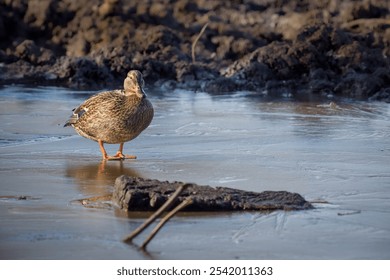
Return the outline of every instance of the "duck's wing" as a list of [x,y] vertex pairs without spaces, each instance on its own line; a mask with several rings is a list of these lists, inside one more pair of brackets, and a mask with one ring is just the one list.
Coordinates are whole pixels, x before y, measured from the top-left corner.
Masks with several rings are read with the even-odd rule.
[[119,90],[114,90],[116,91],[109,91],[100,93],[92,96],[84,102],[78,107],[73,109],[73,113],[69,118],[65,124],[64,127],[73,125],[77,123],[87,112],[92,111],[90,112],[97,110],[103,104],[109,102],[118,98],[118,95],[123,95],[123,92]]

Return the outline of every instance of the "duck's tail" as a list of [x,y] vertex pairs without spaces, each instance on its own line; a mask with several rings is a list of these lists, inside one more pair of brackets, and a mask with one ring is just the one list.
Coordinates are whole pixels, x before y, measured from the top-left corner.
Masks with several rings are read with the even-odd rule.
[[[76,125],[76,123],[79,118],[78,114],[75,113],[74,112],[66,122],[64,125],[64,127],[71,126],[73,126],[75,123]],[[75,111],[75,109],[72,110]]]
[[63,127],[66,127],[74,125],[75,123],[72,119],[71,117],[64,125]]
[[74,123],[72,123],[68,120],[64,125],[63,127],[67,127],[72,125]]

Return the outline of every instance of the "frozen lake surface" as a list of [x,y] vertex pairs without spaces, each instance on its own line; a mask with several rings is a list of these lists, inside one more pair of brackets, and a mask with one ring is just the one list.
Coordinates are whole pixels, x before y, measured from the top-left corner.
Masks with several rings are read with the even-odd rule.
[[[138,159],[119,162],[102,162],[98,144],[78,136],[72,128],[62,128],[73,108],[95,92],[84,92],[58,88],[30,88],[14,86],[0,87],[0,259],[281,259],[390,259],[390,104],[333,100],[296,101],[289,98],[279,99],[243,92],[232,95],[211,95],[180,90],[165,92],[149,89],[147,93],[155,108],[155,117],[150,127],[134,141],[125,144],[124,152],[137,155]],[[285,190],[299,193],[316,206],[314,210],[289,212],[183,213],[171,220],[149,245],[147,254],[121,242],[122,238],[138,226],[151,213],[132,213],[128,215],[110,207],[101,209],[84,207],[74,200],[111,193],[115,177],[123,174],[162,180],[192,182],[214,186],[224,186],[259,192],[266,190]],[[117,151],[118,145],[106,145],[111,155]],[[147,233],[135,239],[135,244],[141,244]]]

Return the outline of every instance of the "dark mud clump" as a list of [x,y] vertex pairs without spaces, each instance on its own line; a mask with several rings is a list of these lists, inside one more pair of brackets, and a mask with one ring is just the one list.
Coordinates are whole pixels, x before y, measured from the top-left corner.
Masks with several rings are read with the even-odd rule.
[[[220,187],[201,186],[192,184],[182,192],[178,198],[174,206],[176,206],[190,196],[194,203],[184,209],[187,211],[221,211],[260,210],[264,211],[283,210],[301,210],[313,208],[311,204],[304,199],[300,194],[283,191],[265,191],[260,193],[250,192],[230,188]],[[125,211],[155,211],[162,206],[182,183],[178,182],[170,182],[130,177],[122,175],[116,179],[113,196],[113,202]]]
[[[0,0],[0,83],[5,84],[10,82],[61,85],[79,88],[96,88],[120,86],[128,70],[137,69],[142,71],[148,83],[168,89],[180,87],[216,93],[244,90],[254,91],[264,94],[286,94],[295,96],[312,94],[322,96],[345,96],[360,99],[390,100],[390,8],[388,0],[304,1],[291,0],[281,1],[235,1],[179,0],[143,1],[101,0],[80,1],[66,0]],[[208,26],[195,45],[193,44],[206,22]]]

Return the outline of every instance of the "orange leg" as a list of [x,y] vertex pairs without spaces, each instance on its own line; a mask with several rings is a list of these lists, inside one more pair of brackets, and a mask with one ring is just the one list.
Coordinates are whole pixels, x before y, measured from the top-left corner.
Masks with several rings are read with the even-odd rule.
[[106,150],[105,150],[103,141],[99,140],[98,139],[98,143],[103,157],[103,160],[113,160],[132,159],[136,159],[136,156],[130,155],[125,155],[122,153],[123,149],[123,143],[121,143],[118,152],[113,156],[108,156]]
[[123,153],[123,149],[124,143],[120,143],[119,149],[117,153],[114,157],[119,157],[123,159],[136,159],[137,157],[133,155],[124,155]]
[[103,157],[103,160],[107,160],[108,158],[107,152],[106,151],[104,147],[103,141],[99,140],[98,139],[98,143]]

